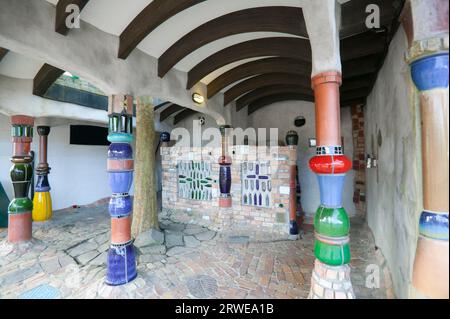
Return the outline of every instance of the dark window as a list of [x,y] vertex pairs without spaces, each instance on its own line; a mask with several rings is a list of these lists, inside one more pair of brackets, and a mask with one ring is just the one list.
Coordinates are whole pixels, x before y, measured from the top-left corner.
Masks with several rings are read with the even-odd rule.
[[96,126],[80,125],[70,125],[70,144],[77,145],[98,145],[107,146],[111,143],[107,140],[108,132],[108,128],[100,127]]

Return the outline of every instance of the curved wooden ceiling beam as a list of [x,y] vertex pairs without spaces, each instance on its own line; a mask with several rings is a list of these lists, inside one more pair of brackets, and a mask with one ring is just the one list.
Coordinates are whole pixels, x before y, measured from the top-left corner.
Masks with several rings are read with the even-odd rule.
[[168,101],[164,102],[154,107],[154,110],[155,112],[162,108],[167,106],[173,103],[171,102]]
[[[228,86],[243,79],[254,76],[269,73],[279,73],[303,75],[310,77],[311,73],[311,63],[302,61],[297,59],[280,57],[275,57],[271,58],[266,58],[242,64],[222,74],[212,81],[207,86],[207,95],[209,99]],[[343,62],[342,68],[344,77],[344,86],[346,82],[346,79],[358,76],[365,75],[376,72],[379,64],[382,59],[381,54],[375,54],[369,56]]]
[[63,35],[67,35],[70,29],[67,26],[66,22],[67,18],[71,12],[72,11],[67,12],[66,10],[69,5],[75,5],[79,7],[80,13],[86,5],[89,1],[90,0],[59,0],[56,6],[55,30],[55,31]]
[[160,114],[160,122],[162,122],[172,115],[173,114],[174,114],[185,109],[185,108],[175,104],[174,104],[164,109]]
[[302,61],[297,59],[281,57],[274,57],[270,58],[266,58],[242,64],[222,74],[212,81],[207,86],[207,96],[209,100],[211,98],[216,94],[228,86],[236,82],[252,76],[268,73],[275,73],[296,74],[310,77],[311,71],[311,63]]
[[274,85],[294,85],[302,87],[308,90],[311,86],[311,81],[310,76],[293,74],[283,73],[269,73],[261,75],[245,80],[234,86],[228,90],[224,94],[224,106],[225,106],[242,95],[248,92],[258,89],[262,87],[266,87]]
[[311,88],[306,88],[300,85],[284,85],[275,85],[263,87],[250,92],[240,98],[236,102],[236,110],[239,111],[248,105],[252,104],[253,102],[265,97],[273,95],[295,93],[300,94],[305,97],[305,100],[310,101],[314,101],[314,96],[313,92]]
[[225,37],[242,33],[257,32],[276,32],[285,33],[298,36],[308,37],[305,21],[303,15],[302,9],[297,7],[272,6],[270,7],[264,7],[252,8],[238,11],[227,14],[207,22],[190,32],[180,39],[161,55],[158,61],[158,75],[162,77],[181,60],[196,50],[209,43]]
[[9,51],[10,50],[0,47],[0,63],[1,61],[6,55]]
[[311,101],[310,96],[299,93],[286,93],[284,94],[276,94],[264,97],[251,103],[248,107],[248,115],[249,115],[262,108],[271,104],[284,101]]
[[174,119],[174,125],[178,124],[178,123],[187,118],[199,112],[191,109],[185,109],[185,110],[176,115]]
[[311,62],[311,49],[309,40],[300,38],[286,37],[270,37],[243,42],[224,49],[210,56],[198,64],[188,72],[188,78],[187,89],[191,89],[195,84],[214,71],[226,65],[243,59],[268,56],[280,56],[299,59],[305,62]]
[[184,10],[205,1],[206,0],[154,0],[142,10],[126,28],[120,36],[119,52],[118,57],[125,60],[141,41],[161,24],[170,18]]
[[43,65],[34,78],[33,83],[33,93],[34,95],[43,97],[52,84],[65,72],[62,70],[46,63]]

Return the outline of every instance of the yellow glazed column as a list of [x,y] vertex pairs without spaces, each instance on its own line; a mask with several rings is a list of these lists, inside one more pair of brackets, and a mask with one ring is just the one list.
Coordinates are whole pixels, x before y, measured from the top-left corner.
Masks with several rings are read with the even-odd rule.
[[32,217],[33,221],[40,222],[49,220],[52,216],[52,202],[50,192],[50,186],[48,180],[48,176],[50,168],[47,162],[47,154],[48,136],[50,132],[50,127],[46,126],[38,126],[37,129],[40,138],[39,143],[39,162],[38,166],[36,170],[37,180],[33,202],[33,208]]

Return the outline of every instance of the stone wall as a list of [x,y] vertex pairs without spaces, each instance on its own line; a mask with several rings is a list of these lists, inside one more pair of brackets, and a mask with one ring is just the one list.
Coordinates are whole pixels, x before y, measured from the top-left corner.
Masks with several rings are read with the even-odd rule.
[[[265,231],[270,233],[288,235],[289,228],[289,156],[295,158],[296,148],[280,147],[272,148],[240,145],[229,148],[229,153],[232,158],[232,182],[231,191],[233,204],[232,208],[219,208],[218,202],[219,190],[219,166],[217,162],[220,154],[220,148],[213,148],[205,147],[201,148],[161,147],[162,167],[162,198],[163,214],[169,214],[178,221],[200,223],[216,230],[250,230]],[[246,161],[257,161],[269,161],[271,166],[272,198],[271,207],[265,208],[243,205],[241,195],[241,164]],[[189,161],[189,160],[210,162],[212,164],[213,194],[212,200],[204,201],[179,198],[177,191],[178,187],[177,164],[181,161]]]

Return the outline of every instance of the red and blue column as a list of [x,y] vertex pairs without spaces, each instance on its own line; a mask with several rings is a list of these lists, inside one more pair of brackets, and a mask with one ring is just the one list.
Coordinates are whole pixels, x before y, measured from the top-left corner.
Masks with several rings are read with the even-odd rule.
[[131,144],[133,143],[133,97],[125,95],[115,95],[109,97],[109,106],[108,110],[109,118],[109,130],[108,141],[111,142],[108,151],[107,167],[109,183],[111,189],[113,193],[109,203],[109,211],[111,218],[111,244],[107,259],[107,265],[106,284],[114,286],[126,284],[136,278],[137,275],[135,251],[131,235],[132,209],[132,201],[129,191],[132,185],[134,168],[133,152]]
[[228,125],[224,125],[220,127],[222,140],[221,143],[221,155],[219,159],[219,164],[220,168],[219,173],[219,186],[220,190],[219,201],[219,207],[223,208],[227,208],[232,207],[231,184],[232,180],[231,175],[231,168],[232,160],[228,153],[228,142],[229,131],[232,127]]
[[33,173],[32,158],[30,155],[31,144],[33,137],[34,118],[28,116],[18,115],[11,117],[12,132],[13,154],[11,161],[13,165],[10,170],[10,176],[13,184],[14,196],[8,207],[8,242],[16,244],[28,241],[32,238],[32,218],[33,202],[28,196],[30,189]]
[[413,270],[413,285],[416,290],[416,297],[439,298],[449,298],[449,148],[448,131],[449,109],[448,99],[449,71],[449,51],[430,53],[414,59],[410,62],[413,82],[419,91],[420,99],[422,130],[422,164],[423,186],[423,205],[424,209],[420,216],[419,223],[419,234]]
[[314,221],[315,235],[314,253],[316,258],[309,298],[322,299],[355,298],[350,279],[350,256],[349,233],[350,225],[348,216],[342,204],[342,195],[346,174],[352,167],[351,161],[343,154],[341,138],[339,88],[342,82],[342,78],[340,72],[325,72],[312,77],[312,84],[315,94],[316,124],[316,138],[317,142],[316,155],[310,160],[309,164],[312,171],[317,174],[320,192],[321,203],[315,215]]

